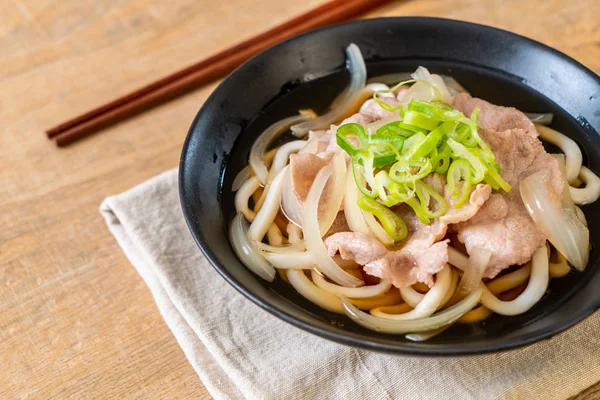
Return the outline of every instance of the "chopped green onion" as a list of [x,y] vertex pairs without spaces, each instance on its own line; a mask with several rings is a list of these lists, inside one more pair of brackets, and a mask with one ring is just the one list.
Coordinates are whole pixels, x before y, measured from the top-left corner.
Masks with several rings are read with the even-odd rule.
[[428,134],[426,138],[417,148],[411,149],[411,153],[406,155],[407,157],[414,158],[425,157],[435,150],[442,140],[445,135],[449,132],[453,131],[456,126],[456,122],[452,121],[444,123],[433,130]]
[[408,106],[408,110],[418,112],[429,116],[437,120],[442,121],[454,121],[459,119],[463,115],[459,111],[455,110],[450,107],[450,110],[444,106],[449,106],[445,103],[439,102],[436,103],[419,100],[411,100]]
[[399,160],[390,168],[389,173],[390,178],[395,182],[400,183],[407,183],[419,180],[430,174],[433,168],[430,159],[426,158],[412,159],[403,159],[405,158]]
[[396,121],[385,125],[379,128],[376,132],[378,134],[393,134],[401,136],[405,138],[412,136],[416,132],[422,131],[423,133],[427,132],[421,128],[411,125],[406,124],[400,121]]
[[479,157],[472,153],[470,149],[450,138],[447,143],[451,148],[454,154],[453,159],[462,158],[469,162],[472,169],[473,174],[472,179],[472,183],[475,184],[479,183],[485,178],[485,174],[487,170],[486,166],[482,162]]
[[407,236],[408,230],[404,221],[396,214],[388,208],[382,205],[375,200],[369,197],[363,196],[358,201],[358,205],[361,209],[374,215],[379,220],[387,234],[396,241],[401,241]]
[[348,139],[350,137],[355,137],[361,145],[364,142],[366,134],[364,128],[360,124],[356,123],[351,123],[340,126],[337,130],[336,135],[336,141],[339,146],[347,153],[352,157],[356,156],[360,148],[355,147]]
[[[352,163],[354,177],[358,187],[361,192],[366,196],[373,198],[377,198],[377,192],[375,189],[376,186],[373,174],[375,169],[372,166],[372,157],[369,161],[369,155],[363,158],[353,158]],[[367,188],[367,183],[369,187],[370,185],[370,189]],[[365,172],[368,168],[369,172]],[[362,161],[362,165],[359,163]]]
[[436,119],[425,114],[413,111],[407,110],[404,114],[403,119],[405,123],[419,127],[430,131],[434,129],[439,125],[440,121]]
[[437,218],[445,214],[447,210],[447,203],[444,198],[444,197],[428,185],[421,181],[415,181],[415,190],[418,197],[421,202],[421,209],[426,218]]
[[432,156],[432,164],[436,173],[441,174],[446,174],[450,164],[450,159],[452,155],[452,151],[450,147],[444,142],[437,150],[437,154]]
[[454,202],[453,208],[459,208],[464,205],[469,197],[472,185],[472,175],[469,163],[464,159],[458,159],[453,161],[448,170],[447,179],[447,183],[451,191]]

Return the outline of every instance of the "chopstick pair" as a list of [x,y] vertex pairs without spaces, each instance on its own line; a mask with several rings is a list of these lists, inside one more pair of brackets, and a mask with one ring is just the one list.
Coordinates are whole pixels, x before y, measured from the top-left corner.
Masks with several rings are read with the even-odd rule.
[[263,50],[298,34],[314,29],[349,20],[393,0],[334,0],[292,19],[278,26],[186,68],[70,120],[46,131],[47,137],[55,142],[57,146],[64,146],[108,126],[112,125],[172,99],[210,82],[225,76],[251,57]]

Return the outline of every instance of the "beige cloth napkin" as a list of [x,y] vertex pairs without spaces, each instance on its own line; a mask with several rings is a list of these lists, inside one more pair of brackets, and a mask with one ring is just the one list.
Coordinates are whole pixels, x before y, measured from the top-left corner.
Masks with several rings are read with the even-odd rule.
[[309,334],[275,318],[239,294],[220,277],[202,255],[189,233],[183,218],[178,197],[176,170],[170,170],[122,194],[107,198],[101,206],[101,212],[121,247],[150,289],[161,313],[194,368],[215,399],[461,399],[566,399],[600,380],[600,312],[566,332],[554,338],[522,349],[491,355],[457,358],[421,358],[384,355],[343,346]]

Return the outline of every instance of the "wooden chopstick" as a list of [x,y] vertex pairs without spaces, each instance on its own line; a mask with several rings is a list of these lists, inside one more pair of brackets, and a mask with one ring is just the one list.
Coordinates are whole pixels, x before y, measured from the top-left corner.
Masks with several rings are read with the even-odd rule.
[[346,21],[391,1],[392,0],[334,0],[314,9],[272,29],[175,73],[61,124],[46,131],[47,137],[53,139],[58,146],[64,146],[80,138],[140,113],[190,91],[202,85],[225,76],[254,55],[267,48],[298,34],[327,25]]

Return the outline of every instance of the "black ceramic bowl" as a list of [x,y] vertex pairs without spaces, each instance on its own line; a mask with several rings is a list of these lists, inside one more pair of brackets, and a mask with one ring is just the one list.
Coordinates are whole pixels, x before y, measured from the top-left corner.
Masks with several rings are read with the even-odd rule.
[[500,105],[509,105],[528,112],[553,112],[555,116],[553,127],[575,139],[584,152],[584,162],[596,172],[600,172],[600,78],[572,59],[544,45],[508,32],[475,24],[432,18],[384,18],[359,21],[333,26],[296,37],[261,53],[233,72],[214,92],[199,111],[190,129],[181,157],[179,179],[181,203],[187,223],[198,245],[217,271],[243,295],[274,315],[304,330],[344,344],[388,353],[422,355],[461,355],[498,351],[522,346],[559,333],[580,321],[600,307],[599,236],[600,203],[583,207],[589,222],[593,248],[589,265],[584,273],[572,272],[567,277],[553,280],[545,297],[527,313],[512,317],[494,316],[483,323],[468,325],[457,324],[439,336],[422,343],[409,342],[401,335],[389,335],[368,330],[353,323],[347,318],[321,309],[297,294],[293,288],[278,280],[269,285],[253,274],[236,258],[228,239],[228,226],[234,214],[233,195],[230,189],[233,178],[246,163],[251,144],[263,129],[275,121],[297,113],[298,109],[309,108],[322,111],[347,84],[348,75],[344,68],[346,46],[356,42],[366,59],[369,76],[410,71],[422,64],[433,72],[452,75],[474,95]]

